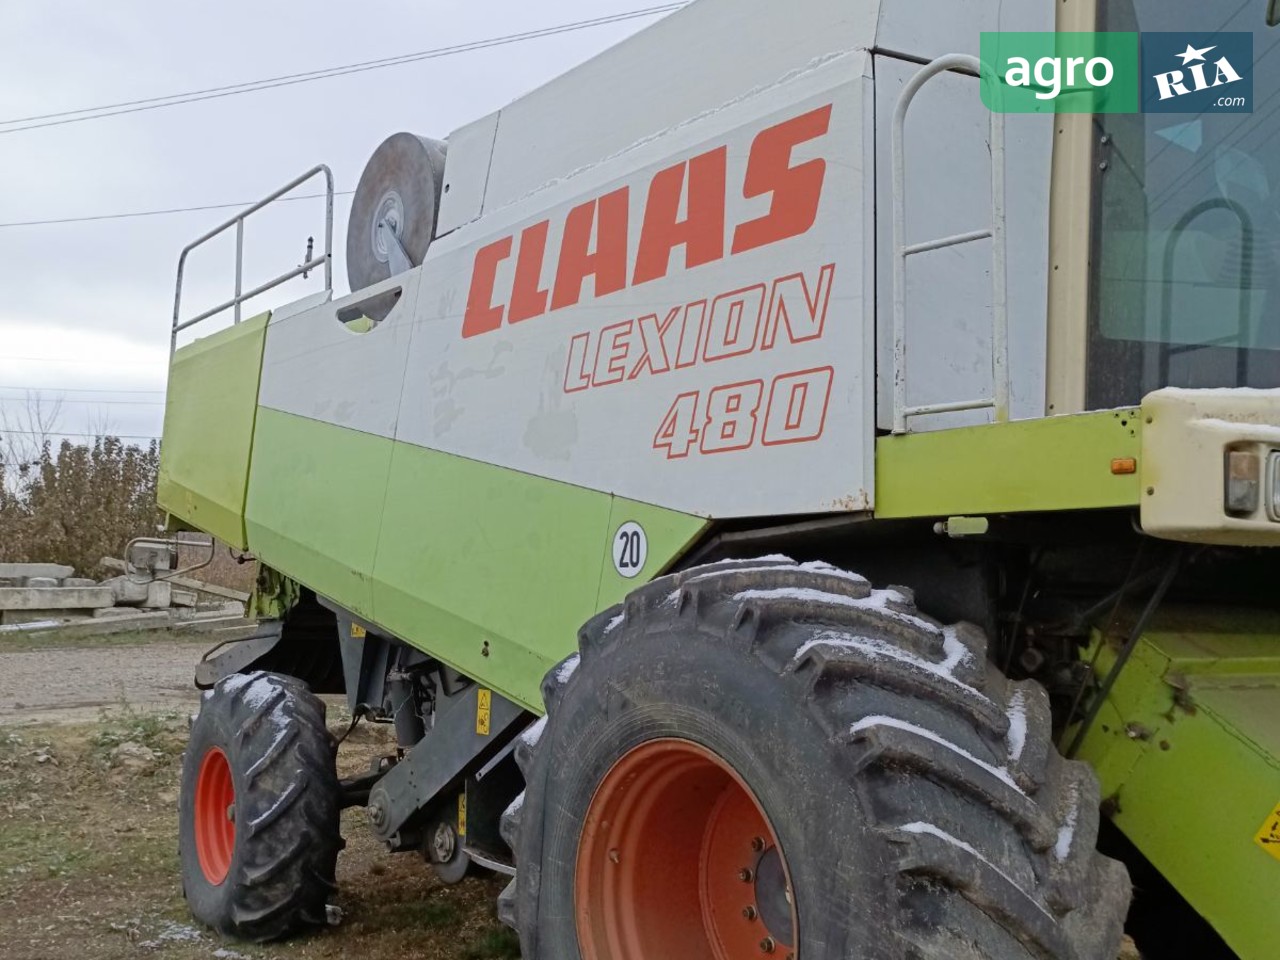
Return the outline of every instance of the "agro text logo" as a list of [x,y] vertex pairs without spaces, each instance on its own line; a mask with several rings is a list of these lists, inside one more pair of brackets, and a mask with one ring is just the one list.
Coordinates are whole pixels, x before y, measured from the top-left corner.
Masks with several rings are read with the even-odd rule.
[[1248,31],[1209,34],[1108,32],[1096,33],[1004,33],[982,33],[982,98],[991,110],[1009,113],[1170,113],[1253,112],[1254,35]]
[[1253,34],[1249,32],[1232,32],[1189,37],[1186,33],[1147,33],[1142,35],[1143,82],[1142,105],[1144,112],[1171,113],[1232,112],[1251,112],[1253,108]]
[[1019,32],[983,32],[981,46],[983,100],[991,110],[1008,113],[1135,113],[1139,110],[1140,52],[1138,33]]

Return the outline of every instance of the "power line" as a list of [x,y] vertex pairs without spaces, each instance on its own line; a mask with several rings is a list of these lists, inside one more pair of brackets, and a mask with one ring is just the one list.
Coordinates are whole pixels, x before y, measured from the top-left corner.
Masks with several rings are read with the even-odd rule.
[[0,135],[154,110],[184,104],[233,96],[440,58],[519,43],[672,12],[684,6],[684,2],[672,3],[606,16],[581,20],[544,28],[390,57],[176,94],[0,121]]
[[[63,218],[8,222],[0,223],[0,229],[7,228],[67,224],[149,217],[227,209],[244,209],[258,201],[248,201],[237,203],[222,203],[153,210]],[[326,194],[306,194],[281,198],[275,202],[319,199],[325,198]],[[354,194],[355,190],[335,191],[335,196],[348,196]]]
[[0,390],[20,390],[34,392],[80,393],[111,394],[135,394],[164,395],[167,391],[155,389],[140,389],[136,390],[116,388],[73,388],[42,386],[10,385],[0,385]]
[[[143,406],[165,406],[164,401],[116,400],[82,399],[57,398],[49,402],[61,404],[108,405]],[[27,403],[28,397],[6,397],[0,396],[0,403],[8,402]]]
[[9,434],[44,437],[51,440],[58,438],[72,437],[86,439],[99,439],[140,440],[160,440],[162,437],[151,435],[125,435],[108,432],[102,433],[81,433],[58,431],[40,431],[5,429],[0,428],[0,437]]
[[[0,355],[0,364],[10,361],[27,362],[69,363],[76,364],[99,364],[103,362],[95,359],[44,357],[12,356],[6,356]],[[113,360],[109,363],[114,366],[151,366],[156,365],[149,361],[131,361]]]

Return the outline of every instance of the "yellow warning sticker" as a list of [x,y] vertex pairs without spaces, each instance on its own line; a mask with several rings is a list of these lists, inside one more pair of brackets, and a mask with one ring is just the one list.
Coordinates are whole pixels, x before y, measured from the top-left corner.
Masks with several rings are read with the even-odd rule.
[[352,623],[350,629],[350,634],[351,638],[362,639],[366,637],[367,633],[365,628],[358,624]]
[[467,833],[467,803],[465,789],[459,796],[458,801],[457,834],[460,838],[465,838]]
[[477,701],[476,731],[478,735],[486,736],[490,735],[492,692],[488,689],[482,688],[478,690]]
[[1265,851],[1278,860],[1280,860],[1280,805],[1279,803],[1263,824],[1254,841]]

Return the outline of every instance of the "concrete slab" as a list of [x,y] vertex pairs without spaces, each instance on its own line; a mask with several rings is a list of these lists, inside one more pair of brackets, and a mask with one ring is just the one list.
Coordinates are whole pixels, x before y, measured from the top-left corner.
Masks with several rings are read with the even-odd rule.
[[0,579],[7,579],[24,580],[31,577],[45,577],[59,580],[74,576],[75,571],[73,567],[65,565],[46,563],[0,563]]
[[196,607],[198,599],[197,595],[194,591],[178,589],[171,589],[171,604],[176,607]]
[[67,587],[18,587],[0,588],[0,611],[63,610],[89,610],[114,606],[115,600],[111,588],[106,586],[68,588]]
[[29,588],[41,589],[56,588],[60,587],[60,581],[58,578],[44,577],[28,577],[23,586]]

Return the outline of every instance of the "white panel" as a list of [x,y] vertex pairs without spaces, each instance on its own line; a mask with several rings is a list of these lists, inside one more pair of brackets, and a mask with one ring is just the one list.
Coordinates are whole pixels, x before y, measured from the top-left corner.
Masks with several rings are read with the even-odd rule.
[[462,128],[449,135],[445,176],[436,233],[438,237],[480,218],[500,114],[495,113]]
[[506,107],[502,112],[484,208],[488,213],[646,139],[769,84],[823,56],[871,46],[879,0],[791,0],[700,0]]
[[[991,398],[991,242],[980,241],[910,257],[907,278],[907,405]],[[907,242],[914,243],[990,227],[992,221],[989,142],[990,114],[980,99],[977,79],[947,73],[926,84],[907,115],[906,147]],[[1011,415],[1017,419],[1045,416],[1049,197],[1053,117],[1013,115],[1007,117],[1007,181],[1008,279],[1012,384]],[[879,397],[877,424],[886,431],[892,427],[892,175],[891,118],[903,86],[919,68],[918,64],[876,56],[877,138],[877,245]],[[990,410],[915,418],[908,425],[915,432],[991,421]]]
[[[354,295],[298,313],[274,315],[268,327],[259,403],[274,409],[368,433],[389,437],[394,435],[421,274],[420,268]],[[376,293],[393,290],[401,287],[403,296],[386,320],[367,333],[354,333],[338,320],[338,314]]]
[[980,36],[983,31],[1051,31],[1055,29],[1056,9],[1053,0],[884,0],[880,7],[876,44],[877,51],[896,53],[929,60],[952,52],[979,56]]
[[[866,272],[871,261],[867,132],[870,85],[863,77],[869,57],[857,52],[827,63],[649,143],[444,238],[432,247],[426,264],[397,437],[404,441],[685,511],[725,517],[868,508],[874,478],[871,422],[871,298]],[[629,186],[629,270],[634,270],[649,184],[656,171],[727,144],[727,238],[731,242],[736,226],[769,213],[772,195],[743,200],[744,177],[753,141],[761,131],[830,105],[830,132],[794,149],[792,167],[825,157],[825,183],[815,224],[801,236],[686,270],[678,247],[667,277],[595,299],[588,279],[581,303],[465,340],[461,332],[477,248],[549,218],[551,225],[540,285],[553,287],[566,214],[583,201]],[[609,364],[597,359],[602,330],[648,315],[664,320],[671,310],[759,284],[768,297],[776,281],[791,275],[804,275],[815,298],[820,289],[830,292],[822,337],[796,343],[782,331],[773,347],[709,362],[704,349],[689,368],[630,376],[642,353],[639,339],[618,341],[629,348],[624,381],[575,391],[584,355],[599,376]],[[694,426],[708,436],[705,407],[712,388],[760,381],[761,401],[750,447],[730,452],[702,452],[700,439],[687,456],[672,458],[654,442],[664,419],[686,393],[698,391],[700,404]],[[499,269],[494,304],[510,299],[517,253],[513,251]],[[797,328],[804,318],[797,287],[786,286]],[[766,423],[772,423],[771,439],[804,436],[809,442],[764,445]],[[673,368],[680,351],[674,326],[666,339]],[[769,392],[790,402],[791,424],[779,398],[769,412]],[[826,369],[806,379],[786,380],[791,373]],[[754,323],[754,308],[743,315],[743,329]]]

